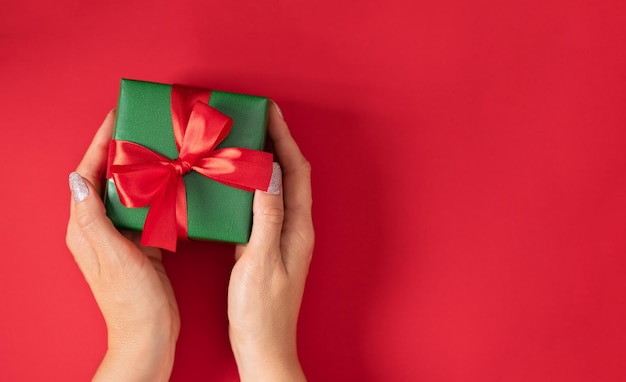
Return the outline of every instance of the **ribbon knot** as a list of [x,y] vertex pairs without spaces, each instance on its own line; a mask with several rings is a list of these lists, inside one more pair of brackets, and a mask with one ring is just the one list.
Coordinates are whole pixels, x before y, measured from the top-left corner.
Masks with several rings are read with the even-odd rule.
[[189,163],[182,159],[182,158],[178,157],[170,162],[176,171],[178,177],[179,176],[183,176],[188,173],[192,171],[192,167]]
[[232,119],[208,105],[210,91],[173,85],[171,92],[172,125],[175,141],[179,154],[177,158],[171,159],[133,142],[113,140],[110,146],[107,177],[113,179],[121,202],[125,207],[134,208],[149,207],[144,224],[141,245],[160,247],[175,252],[177,238],[188,238],[186,194],[184,176],[190,172],[195,171],[208,178],[236,188],[248,191],[267,190],[272,175],[272,155],[265,152],[243,148],[215,148],[229,135],[232,125]]

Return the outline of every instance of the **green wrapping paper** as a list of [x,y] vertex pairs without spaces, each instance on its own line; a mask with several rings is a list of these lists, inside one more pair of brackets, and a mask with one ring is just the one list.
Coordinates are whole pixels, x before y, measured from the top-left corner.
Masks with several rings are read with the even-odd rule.
[[[189,239],[210,240],[237,243],[247,243],[250,234],[252,218],[252,193],[222,184],[192,171],[184,176],[187,200],[188,234]],[[171,159],[178,157],[172,126],[172,116],[170,104],[171,85],[122,79],[118,104],[114,139],[134,142]],[[231,118],[233,123],[231,132],[217,148],[235,147],[262,150],[265,144],[268,102],[268,98],[215,91],[213,90],[208,104]],[[107,179],[105,190],[105,203],[107,214],[115,226],[121,229],[141,231],[143,227],[148,208],[127,208],[121,204],[113,179]]]

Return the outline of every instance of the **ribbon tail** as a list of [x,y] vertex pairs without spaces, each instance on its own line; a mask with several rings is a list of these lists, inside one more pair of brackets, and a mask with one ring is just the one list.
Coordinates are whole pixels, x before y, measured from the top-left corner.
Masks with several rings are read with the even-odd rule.
[[[168,182],[160,194],[155,198],[150,206],[144,225],[141,241],[141,245],[162,248],[172,252],[176,252],[177,234],[177,195],[178,183],[176,179],[170,179],[173,181]],[[171,174],[170,177],[176,176]]]
[[188,239],[188,230],[187,201],[184,179],[182,176],[177,177],[178,186],[176,192],[176,212],[175,210],[176,217],[177,237],[180,239]]

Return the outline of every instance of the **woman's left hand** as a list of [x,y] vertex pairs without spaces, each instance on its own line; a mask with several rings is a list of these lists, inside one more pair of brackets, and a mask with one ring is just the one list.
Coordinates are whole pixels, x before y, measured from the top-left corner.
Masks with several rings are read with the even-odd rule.
[[70,175],[70,187],[72,191],[71,211],[67,231],[66,242],[87,282],[104,317],[108,331],[108,350],[93,380],[138,381],[168,381],[173,365],[176,342],[180,328],[180,318],[173,290],[162,263],[160,249],[140,246],[138,233],[120,233],[107,218],[101,196],[109,143],[112,135],[116,112],[112,111],[106,117],[76,171]]

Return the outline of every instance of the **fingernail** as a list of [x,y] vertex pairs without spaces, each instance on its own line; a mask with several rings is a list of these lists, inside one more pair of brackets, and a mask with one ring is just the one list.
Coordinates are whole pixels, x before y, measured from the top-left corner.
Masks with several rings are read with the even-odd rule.
[[89,194],[89,190],[83,178],[76,172],[72,172],[69,176],[69,185],[73,199],[77,202],[80,202],[86,199]]
[[272,103],[283,121],[284,121],[284,116],[281,110],[277,104],[273,100]]
[[267,192],[268,194],[279,195],[282,191],[282,171],[280,166],[277,162],[273,162],[273,168],[272,175],[269,186]]

